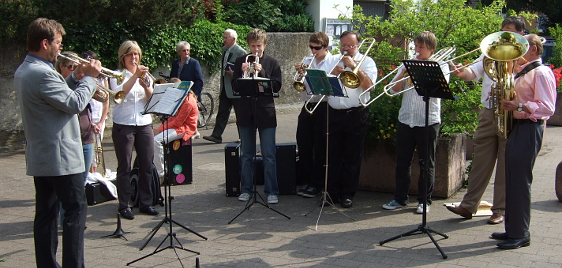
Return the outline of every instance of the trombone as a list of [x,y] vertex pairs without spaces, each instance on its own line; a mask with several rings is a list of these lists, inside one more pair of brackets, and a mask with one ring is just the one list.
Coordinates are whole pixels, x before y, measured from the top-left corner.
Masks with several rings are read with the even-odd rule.
[[[302,59],[300,68],[296,73],[294,77],[294,81],[293,86],[297,91],[302,92],[306,90],[305,83],[304,85],[304,80],[306,75],[306,71],[305,69],[311,66],[315,56],[315,54],[310,55],[312,56],[306,56]],[[307,64],[305,64],[305,62],[309,57],[311,61]],[[302,72],[299,71],[303,70],[302,71]]]
[[[344,86],[354,89],[359,87],[361,83],[361,80],[357,74],[360,67],[367,56],[369,51],[375,43],[375,38],[366,38],[360,43],[358,51],[362,47],[365,42],[370,43],[370,45],[365,52],[363,56],[355,66],[352,71],[345,71],[339,74],[338,78]],[[347,54],[343,54],[339,61],[346,55]]]
[[[117,72],[104,67],[102,67],[100,74],[108,78],[115,78],[117,82],[117,84],[121,84],[123,82],[125,74],[125,71]],[[66,59],[78,64],[81,64],[86,63],[84,64],[90,63],[90,60],[84,59],[78,56],[67,56],[63,55],[60,53],[58,53],[58,56]]]

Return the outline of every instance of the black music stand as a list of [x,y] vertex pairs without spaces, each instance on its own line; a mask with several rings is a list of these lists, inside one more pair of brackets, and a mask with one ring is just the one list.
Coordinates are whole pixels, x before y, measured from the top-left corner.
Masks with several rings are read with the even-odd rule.
[[[422,96],[425,103],[425,119],[426,137],[429,137],[428,119],[429,113],[429,102],[430,98],[438,98],[455,100],[448,86],[448,83],[444,76],[439,63],[430,61],[406,60],[403,62],[413,83],[418,95]],[[378,242],[382,245],[388,242],[402,237],[426,233],[433,243],[442,255],[443,259],[447,259],[447,255],[445,254],[431,234],[432,233],[440,235],[446,239],[449,236],[431,229],[427,225],[427,182],[429,174],[428,165],[430,143],[428,139],[426,146],[426,151],[425,160],[422,167],[423,171],[422,173],[423,185],[423,192],[424,196],[423,203],[422,223],[415,229],[391,238]]]
[[[256,104],[257,98],[262,97],[273,97],[274,95],[271,85],[271,80],[267,78],[257,77],[252,77],[250,78],[241,78],[237,79],[238,85],[238,90],[239,94],[242,98],[247,97],[252,98],[252,109],[256,115]],[[258,194],[256,180],[254,175],[253,182],[253,187],[252,194],[251,198],[247,201],[245,207],[241,212],[228,222],[229,225],[232,222],[237,218],[244,212],[250,209],[253,204],[257,203],[289,219],[290,217],[276,210],[267,204],[267,203],[259,193]],[[256,135],[258,125],[254,124],[253,134]],[[251,161],[255,164],[255,151],[254,154],[254,161]],[[257,199],[258,195],[261,202]],[[242,144],[244,141],[242,139]]]
[[[126,264],[127,266],[138,261],[158,253],[167,249],[173,249],[182,267],[184,266],[175,249],[180,249],[200,255],[200,253],[183,247],[173,230],[173,223],[192,233],[206,240],[207,238],[172,219],[172,209],[171,202],[174,198],[171,193],[171,175],[167,168],[165,163],[164,170],[165,176],[164,197],[165,217],[148,233],[146,242],[141,246],[139,250],[143,250],[162,226],[168,223],[169,230],[167,235],[161,243],[156,248],[153,252],[142,257],[134,260]],[[171,116],[175,116],[186,98],[190,88],[193,83],[190,81],[184,82],[177,88],[185,90],[185,92],[169,91],[168,96],[166,94],[167,90],[165,88],[161,91],[154,90],[153,96],[146,105],[145,110],[142,114],[154,114],[160,116],[162,124],[168,124],[167,120]],[[164,163],[168,161],[169,154],[168,150],[168,146],[163,146],[165,151],[164,154]],[[168,238],[170,244],[166,247],[160,248]],[[168,135],[164,136],[164,144],[168,144]],[[175,245],[174,241],[180,245]]]
[[[307,74],[305,78],[313,94],[318,95],[322,95],[322,99],[330,96],[339,97],[347,97],[344,89],[340,84],[338,77],[328,77],[324,70],[311,69],[307,69]],[[329,105],[326,105],[326,144],[325,167],[325,172],[324,185],[319,205],[320,209],[315,228],[317,230],[319,221],[325,205],[328,204],[347,217],[353,220],[356,220],[336,207],[332,199],[327,190],[328,188],[329,152]],[[307,112],[313,113],[321,100],[320,100],[314,108]],[[317,208],[315,208],[304,215],[306,216]]]

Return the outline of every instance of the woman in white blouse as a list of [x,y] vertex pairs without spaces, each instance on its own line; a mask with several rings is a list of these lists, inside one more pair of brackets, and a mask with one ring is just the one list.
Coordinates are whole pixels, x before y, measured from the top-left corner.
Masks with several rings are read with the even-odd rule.
[[139,211],[144,214],[157,215],[158,213],[152,206],[152,194],[150,186],[152,161],[154,152],[153,139],[152,119],[150,114],[143,115],[144,108],[153,93],[152,82],[147,76],[148,68],[140,64],[142,57],[142,52],[136,41],[127,40],[122,43],[118,51],[119,61],[118,69],[126,71],[124,81],[121,85],[117,85],[115,79],[111,79],[111,88],[116,91],[123,91],[126,95],[122,103],[116,104],[113,110],[113,122],[112,137],[118,163],[117,170],[117,184],[119,204],[118,211],[122,217],[132,220],[134,216],[131,210],[132,206],[131,197],[130,177],[133,147],[136,151],[139,170],[138,196],[139,200]]

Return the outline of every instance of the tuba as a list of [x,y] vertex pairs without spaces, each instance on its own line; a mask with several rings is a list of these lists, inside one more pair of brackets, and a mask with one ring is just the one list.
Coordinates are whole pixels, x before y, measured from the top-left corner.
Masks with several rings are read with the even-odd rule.
[[483,61],[485,73],[493,80],[490,96],[490,105],[494,112],[494,119],[497,129],[499,135],[507,138],[512,127],[513,112],[504,110],[501,105],[502,100],[511,100],[515,97],[514,88],[514,69],[516,60],[525,55],[529,47],[528,41],[522,35],[515,33],[502,31],[494,33],[487,36],[481,43],[481,49],[485,56]]

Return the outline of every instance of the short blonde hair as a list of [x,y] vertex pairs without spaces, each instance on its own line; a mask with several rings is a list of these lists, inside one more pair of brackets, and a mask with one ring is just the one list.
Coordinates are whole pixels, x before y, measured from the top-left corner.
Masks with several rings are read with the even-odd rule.
[[140,63],[142,59],[142,52],[137,42],[135,41],[129,40],[125,40],[120,46],[118,52],[119,61],[118,68],[120,70],[124,70],[125,66],[124,57],[130,53],[134,51],[137,51],[139,55],[139,62],[136,64],[140,64]]

